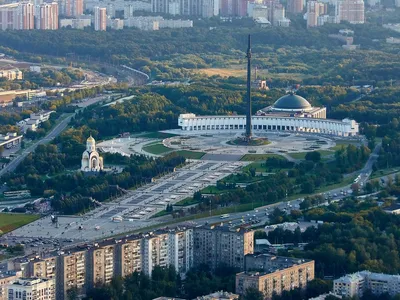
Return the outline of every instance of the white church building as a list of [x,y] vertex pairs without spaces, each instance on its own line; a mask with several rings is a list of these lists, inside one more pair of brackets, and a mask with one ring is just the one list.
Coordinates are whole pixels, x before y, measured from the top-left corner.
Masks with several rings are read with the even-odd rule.
[[[315,133],[345,137],[350,136],[355,136],[359,134],[359,125],[355,120],[347,119],[340,120],[326,119],[326,107],[314,107],[304,98],[293,93],[289,93],[276,101],[273,105],[258,111],[252,118],[252,128],[255,133],[260,132],[277,131],[298,132]],[[246,130],[246,115],[204,116],[197,116],[191,113],[179,115],[178,125],[184,131],[205,132],[215,133],[216,132],[234,132]]]
[[96,150],[96,143],[94,138],[90,135],[86,142],[86,149],[83,153],[82,155],[81,166],[81,171],[86,172],[98,172],[102,170],[103,170],[103,159]]

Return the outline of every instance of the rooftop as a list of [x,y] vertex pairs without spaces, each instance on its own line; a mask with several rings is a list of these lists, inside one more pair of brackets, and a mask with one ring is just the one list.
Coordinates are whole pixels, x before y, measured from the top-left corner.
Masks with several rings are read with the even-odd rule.
[[400,205],[399,203],[395,203],[391,205],[382,209],[385,211],[387,211],[392,212],[400,209]]
[[296,110],[304,110],[311,109],[312,107],[310,103],[304,98],[300,96],[293,93],[290,93],[280,98],[274,103],[273,108],[275,109]]

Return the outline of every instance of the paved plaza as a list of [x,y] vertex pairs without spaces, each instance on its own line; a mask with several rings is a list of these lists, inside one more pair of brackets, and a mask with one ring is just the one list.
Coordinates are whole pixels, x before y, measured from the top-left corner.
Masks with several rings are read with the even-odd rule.
[[83,216],[59,216],[57,225],[52,223],[50,217],[43,218],[11,232],[11,236],[29,238],[36,237],[66,239],[73,239],[77,241],[90,241],[116,234],[134,230],[159,224],[159,220],[150,218],[155,214],[165,209],[167,204],[174,204],[192,195],[206,186],[213,185],[219,180],[240,169],[247,163],[243,162],[209,161],[198,161],[190,163],[184,167],[136,190],[130,192],[113,202],[107,203]]

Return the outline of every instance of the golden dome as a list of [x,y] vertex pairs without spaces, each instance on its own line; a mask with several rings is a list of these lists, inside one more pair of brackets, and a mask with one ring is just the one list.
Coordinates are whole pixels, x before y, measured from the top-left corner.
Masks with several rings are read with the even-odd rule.
[[95,143],[95,139],[90,135],[88,139],[87,138],[87,143],[91,142],[89,143]]

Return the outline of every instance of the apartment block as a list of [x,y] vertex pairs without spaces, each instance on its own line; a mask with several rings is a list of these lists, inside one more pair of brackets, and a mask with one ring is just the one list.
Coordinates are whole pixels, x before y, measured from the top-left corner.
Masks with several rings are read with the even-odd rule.
[[250,255],[246,257],[246,271],[241,273],[236,274],[236,293],[243,295],[249,287],[255,288],[264,294],[265,299],[272,299],[273,294],[281,295],[283,291],[288,291],[297,288],[306,288],[308,282],[314,279],[314,260],[308,260],[298,259],[287,257],[282,257],[263,255]]
[[173,231],[169,233],[169,243],[170,247],[169,252],[169,264],[174,266],[176,271],[182,276],[186,274],[193,265],[193,229],[187,229],[185,230],[179,230]]
[[8,285],[14,282],[20,278],[22,274],[22,272],[6,272],[0,275],[0,300],[7,300],[8,298]]
[[56,294],[57,300],[62,300],[67,299],[66,296],[68,290],[74,287],[76,287],[80,293],[84,293],[86,288],[87,256],[87,251],[78,251],[72,253],[62,254],[57,258],[56,275],[57,289],[56,287],[57,295]]
[[110,283],[113,277],[116,276],[115,269],[116,243],[112,240],[106,244],[98,247],[93,248],[88,251],[86,266],[86,279],[88,288],[93,288],[97,284],[106,284]]
[[51,3],[45,3],[40,5],[39,8],[37,16],[36,27],[37,29],[46,30],[56,30],[58,29],[59,17],[58,2],[53,2]]
[[17,25],[15,29],[24,30],[30,30],[34,29],[34,4],[29,2],[22,2],[18,4],[17,13]]
[[55,283],[54,279],[36,278],[21,278],[16,281],[7,285],[8,292],[8,299],[11,300],[23,299],[26,300],[56,300],[55,291]]
[[7,68],[0,69],[0,78],[6,78],[6,79],[11,81],[16,80],[22,80],[23,78],[23,73],[17,68],[9,67],[5,67]]
[[343,21],[348,21],[349,23],[356,24],[363,24],[365,21],[364,1],[362,0],[344,0],[339,2],[339,7],[338,5],[340,20]]
[[12,30],[17,28],[17,23],[18,3],[12,3],[8,4],[0,5],[0,29],[3,30],[8,30],[6,29]]
[[194,265],[207,264],[211,269],[215,269],[218,265],[223,264],[243,270],[245,265],[245,255],[254,253],[254,247],[253,242],[254,236],[254,232],[243,228],[231,229],[225,226],[202,226],[193,229],[193,247]]
[[41,259],[42,258],[37,258],[29,262],[26,269],[26,274],[28,277],[47,278],[52,279],[56,277],[56,273],[57,257],[52,256],[52,257],[45,258]]
[[106,31],[107,21],[107,13],[106,8],[96,7],[94,9],[94,29],[97,31]]
[[155,235],[151,233],[144,237],[143,241],[142,258],[142,271],[146,274],[150,276],[155,266],[168,267],[169,263],[169,235],[170,234],[166,233]]
[[287,10],[289,13],[298,14],[302,13],[304,8],[304,0],[288,0],[287,5]]
[[119,244],[116,251],[116,258],[117,256],[116,265],[116,274],[119,276],[124,277],[129,275],[135,272],[142,272],[142,239],[138,237],[138,238],[131,240],[127,240]]
[[361,297],[366,289],[371,290],[373,294],[379,295],[384,293],[388,293],[389,295],[394,296],[400,293],[400,275],[392,275],[386,274],[374,273],[367,271],[362,271],[355,273],[346,275],[338,279],[334,280],[334,285],[333,290],[334,294],[345,297]]

